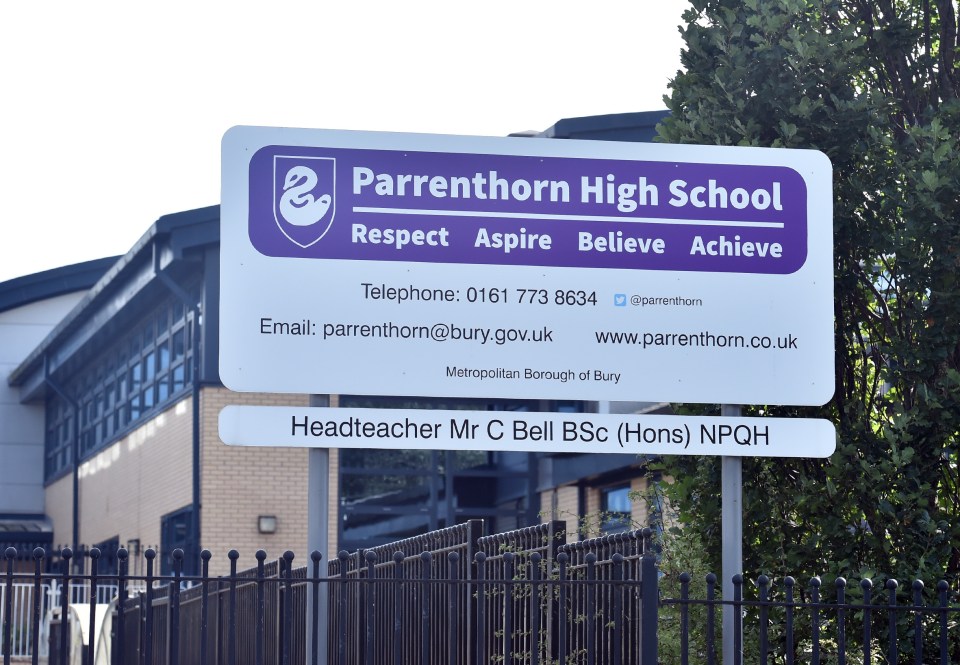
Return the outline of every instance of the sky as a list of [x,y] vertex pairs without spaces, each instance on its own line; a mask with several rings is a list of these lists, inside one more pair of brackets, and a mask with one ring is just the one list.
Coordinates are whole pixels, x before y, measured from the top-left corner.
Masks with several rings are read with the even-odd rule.
[[171,2],[8,3],[0,11],[0,282],[57,267],[125,253],[161,215],[220,203],[220,139],[230,126],[246,125],[496,136],[527,130],[542,131],[564,118],[663,109],[669,82],[679,70],[682,45],[678,29],[687,0],[483,2],[432,0],[344,2]]

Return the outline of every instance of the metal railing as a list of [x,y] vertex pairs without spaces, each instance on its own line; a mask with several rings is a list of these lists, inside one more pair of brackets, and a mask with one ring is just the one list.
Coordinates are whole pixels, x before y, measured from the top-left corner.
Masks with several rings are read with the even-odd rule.
[[[434,542],[436,553],[407,542],[364,552],[362,558],[345,553],[323,566],[319,553],[312,553],[308,566],[295,567],[292,551],[271,562],[261,550],[254,569],[237,572],[238,553],[231,550],[229,575],[209,577],[210,552],[203,552],[201,576],[182,575],[182,552],[173,552],[173,575],[155,576],[156,552],[145,552],[145,575],[129,575],[128,553],[120,551],[118,573],[71,575],[70,550],[63,550],[61,574],[43,573],[43,550],[37,550],[35,573],[13,573],[13,553],[7,552],[6,574],[0,575],[0,644],[4,665],[10,665],[24,626],[33,646],[31,662],[40,665],[40,627],[46,587],[58,589],[56,608],[72,622],[82,613],[68,612],[77,583],[88,587],[88,642],[70,645],[64,625],[51,639],[50,665],[67,665],[71,648],[81,651],[85,662],[130,665],[303,665],[432,665],[635,665],[717,663],[721,607],[728,604],[745,620],[733,624],[736,663],[888,664],[958,663],[960,639],[955,598],[944,581],[929,589],[918,581],[904,589],[890,579],[876,591],[868,579],[852,585],[841,578],[824,588],[817,577],[802,586],[789,577],[775,583],[761,575],[753,583],[736,576],[733,599],[717,599],[717,577],[691,581],[689,574],[661,581],[655,554],[645,544],[645,534],[633,533],[567,545],[560,542],[556,523],[476,540],[467,550],[462,541],[473,538],[471,527],[447,532]],[[101,588],[113,593],[110,629],[97,632],[95,618]],[[26,621],[12,611],[18,587],[32,587]]]

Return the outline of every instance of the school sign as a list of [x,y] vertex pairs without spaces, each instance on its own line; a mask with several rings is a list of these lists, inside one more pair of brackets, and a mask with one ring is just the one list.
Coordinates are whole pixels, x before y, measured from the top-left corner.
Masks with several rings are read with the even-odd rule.
[[834,390],[831,165],[816,151],[236,127],[223,140],[221,378],[229,388],[240,391],[735,403],[824,404]]

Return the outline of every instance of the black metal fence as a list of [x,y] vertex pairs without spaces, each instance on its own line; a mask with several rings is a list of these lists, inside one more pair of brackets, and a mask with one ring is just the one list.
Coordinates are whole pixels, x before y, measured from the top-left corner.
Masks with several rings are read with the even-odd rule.
[[[314,552],[307,566],[295,567],[292,551],[271,562],[261,550],[254,570],[236,571],[237,552],[229,552],[230,574],[216,577],[208,575],[211,553],[203,552],[201,576],[182,576],[182,552],[173,552],[173,575],[156,576],[157,553],[146,551],[142,575],[131,575],[128,552],[118,551],[118,573],[73,575],[70,550],[62,551],[60,574],[45,573],[44,551],[35,551],[35,572],[13,572],[14,552],[5,552],[7,570],[0,576],[3,665],[12,663],[11,648],[16,632],[32,628],[32,663],[39,665],[43,612],[39,601],[19,615],[12,608],[14,585],[56,585],[61,591],[81,582],[90,587],[88,612],[72,611],[68,592],[62,592],[57,609],[67,620],[51,631],[49,665],[67,665],[72,648],[90,665],[170,665],[205,664],[452,665],[653,665],[657,663],[718,663],[722,605],[730,605],[743,620],[731,626],[738,662],[839,664],[957,663],[956,597],[943,581],[932,590],[917,582],[902,590],[892,579],[875,592],[868,579],[851,586],[841,578],[825,589],[816,577],[804,586],[787,577],[775,584],[762,575],[751,584],[735,578],[733,599],[719,600],[716,577],[663,579],[649,545],[649,532],[633,532],[565,545],[562,521],[494,536],[479,537],[481,524],[473,522],[367,551],[341,555],[325,565]],[[113,585],[119,590],[106,613],[97,614],[97,589]],[[87,643],[74,644],[68,623],[87,621]]]

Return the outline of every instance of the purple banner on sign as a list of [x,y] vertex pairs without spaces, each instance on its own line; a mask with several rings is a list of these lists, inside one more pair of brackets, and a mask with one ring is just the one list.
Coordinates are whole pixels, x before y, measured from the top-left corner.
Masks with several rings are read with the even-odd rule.
[[797,271],[807,256],[807,190],[802,176],[790,167],[657,162],[579,158],[270,146],[258,150],[250,162],[249,236],[255,249],[267,256],[359,260],[785,274]]

